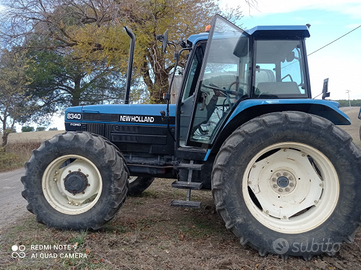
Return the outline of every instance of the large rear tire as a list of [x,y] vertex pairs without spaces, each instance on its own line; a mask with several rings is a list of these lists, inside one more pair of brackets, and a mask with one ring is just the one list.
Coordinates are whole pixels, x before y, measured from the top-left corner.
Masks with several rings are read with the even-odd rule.
[[335,254],[343,241],[352,241],[361,216],[361,209],[358,197],[361,192],[361,184],[359,177],[361,173],[361,151],[353,144],[350,136],[327,120],[319,117],[299,112],[283,112],[263,115],[246,123],[235,131],[223,144],[216,158],[212,174],[212,188],[217,210],[225,221],[227,228],[240,238],[241,245],[247,244],[256,249],[264,256],[268,253],[278,254],[284,257],[290,256],[301,256],[307,260],[320,253]]
[[51,139],[42,143],[38,150],[34,150],[30,161],[25,164],[26,174],[20,179],[24,185],[23,197],[28,201],[28,210],[36,215],[37,221],[50,227],[79,230],[91,229],[96,230],[112,219],[125,200],[128,188],[128,172],[123,158],[110,142],[97,135],[85,132],[81,133],[69,132],[55,136]]

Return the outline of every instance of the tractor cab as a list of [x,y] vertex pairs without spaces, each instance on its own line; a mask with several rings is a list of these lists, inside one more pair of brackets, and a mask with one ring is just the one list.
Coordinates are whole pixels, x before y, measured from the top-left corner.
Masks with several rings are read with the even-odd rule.
[[309,99],[311,96],[304,39],[310,36],[306,26],[260,26],[244,31],[220,16],[216,16],[213,21],[210,33],[191,36],[188,40],[188,44],[192,46],[192,50],[188,62],[180,96],[177,104],[179,121],[179,146],[185,146],[190,145],[195,146],[208,147],[213,144],[224,125],[236,107],[246,100],[255,100],[259,104],[266,100],[287,99]]

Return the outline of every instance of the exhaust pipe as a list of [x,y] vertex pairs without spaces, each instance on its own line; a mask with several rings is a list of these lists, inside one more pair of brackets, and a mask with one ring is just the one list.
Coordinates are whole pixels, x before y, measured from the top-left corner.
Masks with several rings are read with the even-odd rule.
[[124,26],[125,30],[131,39],[130,46],[128,64],[127,74],[126,85],[126,90],[124,103],[127,104],[129,104],[129,100],[131,81],[132,73],[133,61],[134,57],[135,41],[135,36],[131,29]]

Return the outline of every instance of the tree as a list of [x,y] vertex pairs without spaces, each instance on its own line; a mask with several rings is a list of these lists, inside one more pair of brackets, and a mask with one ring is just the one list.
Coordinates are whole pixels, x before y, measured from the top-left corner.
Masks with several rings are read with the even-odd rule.
[[107,102],[110,103],[121,100],[124,94],[124,81],[119,73],[113,71],[105,65],[100,64],[93,70],[88,73],[87,67],[78,60],[73,58],[71,54],[62,53],[57,50],[38,49],[30,48],[27,56],[31,59],[28,70],[27,75],[32,78],[32,83],[28,86],[29,90],[37,97],[46,97],[46,103],[43,108],[49,113],[52,113],[64,105],[69,106],[74,106]]
[[27,62],[24,56],[24,53],[18,52],[15,49],[11,51],[3,50],[0,55],[0,117],[2,137],[2,146],[6,145],[8,140],[8,136],[14,128],[15,122],[24,122],[31,117],[31,113],[36,107],[36,102],[31,99],[26,90],[26,85],[30,84],[30,79],[26,76]]
[[34,132],[34,127],[29,126],[26,126],[22,127],[22,132]]
[[88,75],[98,69],[100,63],[104,64],[113,71],[119,71],[125,78],[129,44],[129,40],[122,27],[127,26],[132,28],[137,37],[136,54],[135,54],[133,75],[136,81],[144,81],[150,94],[151,101],[157,103],[161,102],[162,94],[167,91],[169,74],[173,67],[173,60],[172,53],[164,54],[156,40],[156,35],[162,33],[168,28],[170,29],[170,40],[176,40],[185,39],[188,35],[202,31],[204,26],[210,22],[212,16],[216,13],[222,13],[235,22],[242,16],[239,7],[223,12],[219,9],[218,0],[135,0],[131,1],[109,0],[42,0],[35,1],[27,0],[15,0],[9,1],[3,0],[4,5],[11,7],[3,16],[3,26],[8,28],[2,31],[2,37],[18,41],[21,45],[34,33],[39,37],[45,37],[54,42],[40,46],[52,51],[60,49],[69,56],[72,60],[76,59],[86,69]]

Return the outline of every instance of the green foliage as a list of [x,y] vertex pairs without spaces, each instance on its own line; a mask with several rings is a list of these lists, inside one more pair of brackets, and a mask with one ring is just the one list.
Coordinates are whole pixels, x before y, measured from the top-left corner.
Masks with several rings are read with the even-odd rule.
[[[94,63],[90,70],[87,64],[78,59],[74,59],[72,50],[65,54],[50,50],[44,49],[30,49],[27,55],[31,60],[27,75],[33,79],[32,83],[28,87],[30,92],[35,96],[39,98],[44,106],[42,107],[43,113],[52,113],[65,106],[74,106],[107,102],[114,102],[120,100],[124,95],[124,80],[119,73],[113,71],[113,70],[102,63]],[[29,46],[39,47],[38,43],[39,37],[29,42]]]
[[23,131],[21,132],[34,132],[34,127],[29,126],[25,126],[24,127],[23,126],[21,130]]
[[[168,88],[168,77],[174,66],[173,49],[166,53],[161,50],[161,45],[156,39],[156,35],[160,34],[169,28],[169,40],[177,42],[185,39],[191,34],[203,31],[205,25],[210,23],[214,14],[219,13],[237,23],[242,16],[238,5],[235,9],[221,10],[217,0],[156,0],[113,1],[105,0],[83,1],[49,1],[13,0],[4,3],[10,7],[3,18],[7,18],[8,22],[2,25],[10,29],[2,31],[6,37],[21,42],[26,41],[22,46],[29,49],[29,57],[32,61],[28,75],[34,80],[30,87],[32,94],[38,96],[43,104],[42,109],[48,107],[50,111],[55,111],[56,107],[62,105],[70,105],[88,104],[108,102],[112,103],[122,101],[124,94],[124,83],[128,62],[129,38],[124,30],[124,26],[131,27],[137,38],[135,52],[132,89],[145,93],[149,91],[149,101],[153,103],[163,103],[162,97]],[[148,95],[136,93],[133,97],[143,99]],[[141,82],[139,87],[134,83]],[[249,5],[254,1],[246,1]],[[184,58],[180,64],[184,66]]]
[[[361,107],[361,100],[359,99],[355,100],[354,98],[354,100],[350,100],[351,107],[352,106],[357,107]],[[339,103],[340,107],[348,107],[349,105],[349,101],[347,100],[334,100],[337,101]]]
[[37,127],[36,131],[45,131],[46,128],[44,127]]
[[49,128],[49,131],[57,131],[59,129],[56,127],[52,127],[54,128]]
[[8,136],[14,129],[15,122],[24,122],[31,118],[31,113],[37,106],[34,100],[33,101],[26,90],[26,86],[30,83],[30,78],[26,76],[27,65],[28,63],[24,52],[17,50],[20,49],[15,47],[10,51],[5,49],[0,51],[0,125],[0,131],[2,131],[2,146],[6,146]]

